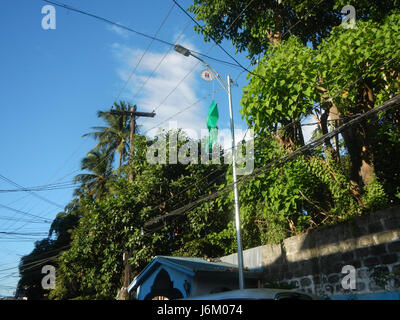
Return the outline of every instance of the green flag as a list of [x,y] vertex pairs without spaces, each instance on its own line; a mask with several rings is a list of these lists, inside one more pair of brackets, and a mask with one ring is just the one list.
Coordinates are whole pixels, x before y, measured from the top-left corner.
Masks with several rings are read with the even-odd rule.
[[217,124],[219,116],[217,102],[216,104],[213,100],[208,111],[207,118],[206,123],[207,121],[207,127],[209,132],[209,136],[208,143],[206,150],[209,154],[212,150],[212,144],[217,142],[218,133],[218,129]]

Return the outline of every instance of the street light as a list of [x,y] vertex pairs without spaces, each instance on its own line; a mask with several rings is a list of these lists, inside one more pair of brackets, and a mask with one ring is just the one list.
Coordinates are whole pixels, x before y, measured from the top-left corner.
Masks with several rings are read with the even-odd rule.
[[232,81],[229,75],[227,75],[227,83],[222,79],[216,70],[212,68],[209,64],[202,59],[192,54],[190,50],[180,45],[174,45],[174,50],[179,53],[187,57],[192,56],[202,62],[215,77],[218,81],[222,87],[228,94],[229,107],[230,119],[231,137],[232,141],[232,159],[234,195],[235,213],[236,234],[237,240],[237,249],[239,276],[239,288],[244,289],[243,262],[243,254],[241,236],[240,209],[239,211],[239,200],[237,184],[236,167],[236,160],[234,128],[233,113],[232,109],[231,88],[231,83]]

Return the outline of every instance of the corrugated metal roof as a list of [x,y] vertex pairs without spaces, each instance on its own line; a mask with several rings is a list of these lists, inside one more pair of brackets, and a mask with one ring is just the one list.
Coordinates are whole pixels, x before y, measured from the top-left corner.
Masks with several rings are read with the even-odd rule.
[[166,259],[171,263],[180,265],[190,269],[194,272],[203,271],[226,271],[230,270],[235,271],[237,270],[237,266],[229,263],[208,261],[202,258],[190,257],[185,257],[163,256],[156,256],[155,259],[157,258]]

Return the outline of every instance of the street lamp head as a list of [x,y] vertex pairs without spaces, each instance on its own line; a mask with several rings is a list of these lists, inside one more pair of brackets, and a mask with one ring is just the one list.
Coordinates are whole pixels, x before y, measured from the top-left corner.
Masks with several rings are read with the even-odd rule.
[[187,57],[188,56],[192,55],[191,54],[190,50],[189,50],[178,44],[175,44],[174,46],[174,50],[179,53]]

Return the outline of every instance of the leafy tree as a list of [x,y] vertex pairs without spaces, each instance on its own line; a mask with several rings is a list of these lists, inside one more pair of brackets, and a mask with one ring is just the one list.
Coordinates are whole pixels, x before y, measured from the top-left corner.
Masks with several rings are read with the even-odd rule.
[[50,265],[57,267],[57,257],[63,250],[67,250],[71,240],[71,230],[76,227],[80,216],[77,213],[77,209],[67,212],[61,212],[57,215],[50,228],[48,237],[42,240],[35,242],[35,247],[31,253],[21,258],[19,267],[20,279],[18,282],[16,296],[26,296],[28,299],[37,300],[47,299],[49,291],[42,288],[42,280],[45,275],[41,273],[43,266]]
[[[92,127],[95,131],[86,134],[83,136],[91,136],[99,141],[94,150],[101,148],[105,148],[109,154],[116,152],[119,154],[119,167],[120,167],[128,154],[129,146],[130,123],[130,119],[127,115],[113,114],[108,111],[98,111],[98,117],[102,119],[106,122],[107,126],[102,126]],[[121,100],[119,103],[114,103],[115,110],[124,111],[129,111],[133,106]]]
[[[281,152],[290,152],[305,144],[300,119],[314,117],[322,134],[379,105],[398,93],[400,64],[395,58],[399,51],[399,13],[385,17],[383,24],[371,21],[359,22],[354,30],[346,30],[340,27],[334,28],[329,36],[315,49],[305,46],[295,36],[270,48],[253,71],[263,76],[266,82],[249,74],[249,83],[244,89],[241,104],[243,117],[255,131],[257,140],[256,157],[262,166],[272,160]],[[388,200],[395,202],[395,187],[398,183],[398,169],[388,163],[387,153],[397,158],[399,154],[398,143],[398,111],[393,111],[352,127],[334,140],[327,139],[324,146],[306,154],[279,169],[274,169],[249,184],[250,192],[244,192],[244,205],[249,194],[257,194],[256,198],[265,209],[264,226],[272,234],[277,232],[278,239],[303,229],[337,221],[367,210],[373,210],[387,204]]]
[[101,149],[97,150],[93,150],[88,153],[86,157],[82,159],[81,164],[81,169],[90,171],[87,173],[78,174],[74,179],[74,182],[78,182],[82,185],[76,190],[76,194],[87,194],[91,196],[95,199],[97,199],[104,195],[107,191],[108,186],[106,186],[110,183],[110,179],[113,177],[112,166],[111,168],[112,158],[104,145]]
[[24,296],[31,300],[45,300],[48,294],[48,290],[43,289],[41,283],[44,274],[40,273],[44,265],[55,265],[55,257],[57,253],[54,250],[54,241],[48,238],[35,242],[35,248],[31,253],[21,258],[19,266],[20,279],[17,286],[16,296]]
[[[327,132],[328,118],[335,119],[340,123],[348,121],[352,116],[365,112],[393,96],[398,88],[398,74],[400,67],[399,62],[392,58],[398,51],[398,42],[393,40],[399,38],[398,15],[391,15],[383,25],[372,22],[360,23],[356,30],[345,30],[339,27],[333,31],[331,37],[324,41],[318,49],[313,50],[304,46],[293,38],[269,50],[256,70],[270,81],[266,84],[256,77],[250,77],[249,85],[245,87],[242,99],[243,115],[250,125],[254,126],[256,132],[271,130],[277,131],[279,125],[284,126],[297,120],[312,115],[317,119],[323,132]],[[376,129],[371,125],[364,124],[364,130],[369,129],[368,138],[363,138],[362,128],[355,126],[343,134],[344,140],[353,164],[352,171],[352,179],[358,184],[367,184],[373,173],[371,169],[371,142],[366,140],[373,136]],[[296,136],[302,136],[299,125],[294,136],[284,141],[293,143]],[[331,144],[327,141],[327,147]],[[358,176],[361,169],[361,177]],[[291,130],[295,130],[292,125]]]
[[224,39],[229,39],[239,52],[246,51],[251,59],[255,60],[259,54],[264,54],[271,44],[287,39],[294,34],[304,44],[311,42],[314,47],[321,43],[322,39],[328,37],[332,28],[341,24],[342,18],[341,9],[346,5],[354,5],[357,11],[357,19],[370,19],[380,22],[392,9],[399,9],[400,4],[398,0],[364,0],[360,1],[356,0],[250,0],[243,1],[233,0],[222,0],[218,1],[206,0],[195,0],[188,10],[192,12],[197,20],[205,22],[202,28],[195,26],[195,31],[203,35],[206,42],[214,39],[220,42]]
[[[400,17],[398,13],[387,17],[383,23],[376,23],[371,21],[359,23],[355,30],[345,30],[341,28],[337,28],[332,32],[332,36],[321,45],[319,54],[317,58],[321,66],[319,84],[325,95],[323,101],[326,111],[338,113],[340,123],[346,123],[352,116],[368,111],[394,96],[399,89],[399,79],[400,63],[396,57],[399,51],[398,41],[400,36],[399,22]],[[382,124],[374,118],[371,122],[365,122],[358,126],[354,126],[343,133],[344,141],[352,162],[351,180],[359,185],[368,185],[374,174],[374,159],[378,160],[373,150],[377,144],[377,132]],[[331,102],[326,97],[334,97]]]

